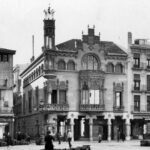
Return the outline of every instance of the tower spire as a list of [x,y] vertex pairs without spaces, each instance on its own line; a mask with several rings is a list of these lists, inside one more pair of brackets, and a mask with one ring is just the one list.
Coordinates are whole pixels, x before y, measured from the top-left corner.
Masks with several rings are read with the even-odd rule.
[[51,8],[49,4],[49,6],[47,10],[44,10],[45,17],[44,20],[44,47],[47,49],[55,49],[55,26],[54,13],[55,13],[54,9]]

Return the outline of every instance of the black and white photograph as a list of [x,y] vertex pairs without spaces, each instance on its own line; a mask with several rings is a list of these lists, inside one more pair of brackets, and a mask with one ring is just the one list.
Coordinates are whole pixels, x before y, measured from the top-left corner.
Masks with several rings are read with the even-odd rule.
[[0,0],[0,150],[118,150],[149,150],[150,146],[150,0]]

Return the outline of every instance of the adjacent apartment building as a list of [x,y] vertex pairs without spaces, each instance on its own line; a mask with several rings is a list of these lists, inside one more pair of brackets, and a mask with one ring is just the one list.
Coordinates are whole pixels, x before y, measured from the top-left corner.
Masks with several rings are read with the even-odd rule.
[[140,40],[132,44],[132,36],[129,32],[128,38],[129,46],[126,52],[124,50],[114,43],[109,41],[102,41],[99,35],[95,35],[95,28],[88,28],[87,34],[82,34],[82,39],[71,39],[55,46],[55,21],[53,17],[53,10],[49,8],[45,11],[44,28],[44,46],[43,44],[41,55],[37,58],[20,74],[23,91],[20,107],[14,107],[18,113],[16,119],[16,129],[21,132],[27,133],[32,137],[40,136],[44,137],[47,130],[51,130],[54,135],[59,131],[64,138],[68,129],[71,129],[73,136],[73,140],[97,140],[98,134],[101,133],[104,140],[116,140],[119,134],[124,134],[126,139],[137,138],[149,129],[148,126],[149,94],[148,87],[150,87],[148,82],[149,78],[149,67],[141,68],[143,61],[145,65],[150,63],[148,55],[148,46],[140,45]]
[[13,55],[14,55],[16,51],[3,48],[0,48],[0,139],[4,138],[3,137],[3,134],[9,132],[12,137],[14,132],[13,130],[14,128],[13,126],[14,122],[13,105]]

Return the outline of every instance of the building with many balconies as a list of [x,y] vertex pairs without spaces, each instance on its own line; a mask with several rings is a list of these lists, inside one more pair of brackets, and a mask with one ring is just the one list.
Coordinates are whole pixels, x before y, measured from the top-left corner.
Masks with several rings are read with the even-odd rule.
[[13,127],[14,123],[13,104],[13,55],[16,53],[14,52],[16,51],[3,48],[0,48],[0,139],[2,139],[4,134],[9,132],[12,137],[14,132],[13,130],[15,128]]
[[129,43],[128,52],[128,57],[129,55],[128,64],[128,70],[129,68],[128,77],[128,100],[129,98],[131,104],[130,105],[131,107],[129,108],[133,117],[131,121],[131,136],[134,138],[139,138],[139,136],[143,136],[143,134],[150,134],[150,68],[150,44],[147,39],[136,39],[133,44],[132,39],[132,34],[128,32],[128,45]]

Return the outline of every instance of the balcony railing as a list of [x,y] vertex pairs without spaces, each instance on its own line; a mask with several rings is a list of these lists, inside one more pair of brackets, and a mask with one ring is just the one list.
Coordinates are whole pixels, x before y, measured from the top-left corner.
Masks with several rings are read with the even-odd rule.
[[40,105],[39,108],[40,111],[55,111],[53,112],[57,111],[55,112],[64,111],[69,111],[69,105],[67,104],[43,104],[45,105]]
[[139,88],[134,87],[134,85],[132,85],[132,92],[134,92],[138,93],[139,91],[139,93],[144,92],[150,92],[150,89],[147,88],[147,85],[142,84],[142,86],[141,84]]
[[56,73],[55,75],[56,71],[57,70],[52,69],[54,70],[48,69],[44,69],[43,74],[43,76],[47,79],[52,79],[56,77]]
[[134,106],[133,104],[131,107],[131,111],[134,113],[150,113],[150,106],[145,105],[141,105],[138,107]]
[[80,111],[85,112],[90,111],[88,112],[92,111],[93,112],[104,111],[105,107],[104,103],[103,105],[95,104],[80,104],[80,109],[79,107]]
[[123,112],[124,110],[124,106],[113,106],[113,111],[116,112]]
[[135,70],[139,70],[146,69],[146,64],[142,62],[141,61],[139,65],[137,65],[133,63],[133,65],[132,69]]
[[10,108],[5,107],[7,108],[3,107],[5,108],[0,108],[0,115],[7,114],[13,114],[13,110],[14,109]]

